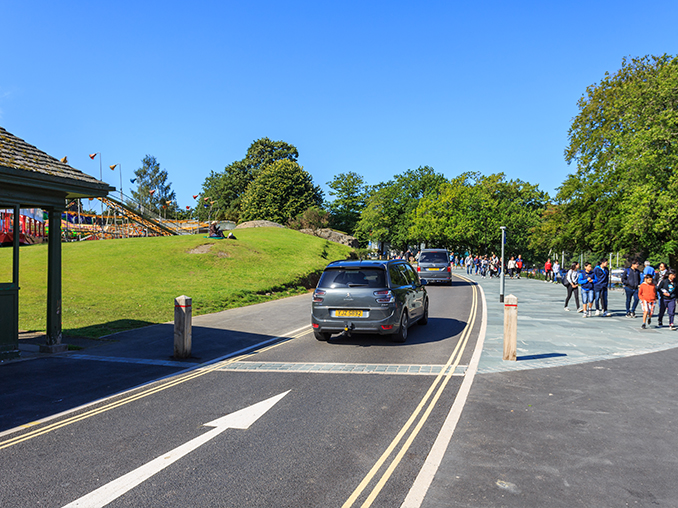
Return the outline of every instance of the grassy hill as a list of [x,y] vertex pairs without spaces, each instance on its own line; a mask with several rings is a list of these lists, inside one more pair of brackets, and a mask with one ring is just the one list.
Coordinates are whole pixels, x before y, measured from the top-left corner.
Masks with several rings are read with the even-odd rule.
[[[98,337],[126,329],[173,320],[173,299],[183,294],[193,298],[193,314],[198,315],[297,294],[306,290],[303,285],[310,275],[319,271],[330,261],[347,257],[352,249],[320,238],[281,228],[254,228],[234,231],[238,240],[215,240],[196,235],[186,236],[139,238],[62,244],[63,251],[63,328],[66,335]],[[34,331],[46,330],[47,245],[20,248],[20,329]],[[11,248],[2,248],[0,252],[0,283],[11,280]]]

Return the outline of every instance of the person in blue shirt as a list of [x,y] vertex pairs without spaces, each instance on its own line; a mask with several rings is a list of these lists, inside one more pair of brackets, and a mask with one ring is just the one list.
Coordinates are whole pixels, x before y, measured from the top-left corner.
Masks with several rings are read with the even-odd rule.
[[608,260],[604,258],[593,270],[596,280],[594,287],[594,295],[596,310],[595,314],[596,316],[600,315],[602,310],[602,316],[611,316],[611,314],[608,310],[608,289],[609,277]]
[[644,268],[642,272],[642,279],[640,280],[644,280],[645,276],[648,275],[652,276],[654,278],[655,274],[655,270],[651,265],[650,261],[646,260],[644,263]]
[[578,281],[581,288],[583,305],[583,317],[590,317],[592,312],[592,307],[594,299],[594,286],[596,282],[596,277],[592,269],[590,261],[584,264],[584,270],[579,274]]

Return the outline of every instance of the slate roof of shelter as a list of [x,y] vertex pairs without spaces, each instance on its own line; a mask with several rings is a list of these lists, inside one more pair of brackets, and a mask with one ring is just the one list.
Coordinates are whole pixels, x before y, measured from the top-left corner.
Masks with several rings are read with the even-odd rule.
[[54,177],[76,180],[80,183],[109,187],[108,185],[85,173],[72,167],[49,155],[0,127],[0,165],[9,168],[37,173]]

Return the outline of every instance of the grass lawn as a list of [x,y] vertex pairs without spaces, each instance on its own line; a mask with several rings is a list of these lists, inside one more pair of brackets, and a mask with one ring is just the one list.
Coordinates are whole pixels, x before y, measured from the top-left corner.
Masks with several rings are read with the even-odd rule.
[[[281,228],[253,228],[234,231],[238,240],[214,240],[195,235],[62,243],[63,327],[65,335],[99,337],[122,330],[174,320],[174,298],[181,295],[192,296],[194,316],[278,298],[306,291],[303,285],[310,275],[322,270],[329,261],[346,258],[352,249],[320,238]],[[20,330],[44,331],[46,327],[47,244],[20,248]],[[11,248],[0,248],[0,282],[11,281]]]

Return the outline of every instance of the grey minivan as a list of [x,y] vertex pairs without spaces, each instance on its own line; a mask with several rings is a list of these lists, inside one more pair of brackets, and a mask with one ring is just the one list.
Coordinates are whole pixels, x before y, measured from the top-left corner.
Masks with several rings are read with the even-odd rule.
[[405,342],[408,334],[408,327],[415,322],[423,325],[427,323],[429,302],[425,286],[426,282],[421,280],[410,264],[402,260],[391,260],[385,261],[368,260],[364,261],[338,261],[330,263],[325,269],[313,294],[311,320],[315,338],[325,342],[335,333],[363,333],[392,334],[395,342]]
[[420,278],[432,282],[439,282],[451,284],[451,269],[449,252],[445,249],[423,249],[419,254],[417,270]]

